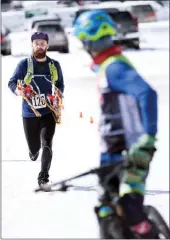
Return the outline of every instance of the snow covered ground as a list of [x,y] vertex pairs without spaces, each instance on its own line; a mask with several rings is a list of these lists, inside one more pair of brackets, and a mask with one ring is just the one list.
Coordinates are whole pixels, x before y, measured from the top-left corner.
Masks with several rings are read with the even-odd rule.
[[[33,190],[37,185],[37,175],[40,169],[40,159],[35,162],[31,162],[28,157],[28,152],[22,126],[21,111],[21,99],[13,95],[7,87],[8,82],[17,64],[22,57],[14,57],[11,56],[2,58],[2,238],[98,238],[98,228],[96,219],[93,212],[93,208],[97,201],[97,194],[94,192],[73,192],[52,194],[46,193],[35,194]],[[90,60],[86,54],[79,50],[73,51],[69,54],[49,53],[50,56],[60,61],[63,70],[65,82],[65,107],[62,125],[57,127],[53,145],[54,155],[50,173],[50,178],[53,182],[89,169],[98,165],[99,145],[97,128],[98,112],[98,99],[95,78],[94,74],[87,68]],[[133,62],[139,71],[154,88],[158,91],[159,99],[159,130],[157,146],[158,150],[151,167],[150,175],[148,179],[147,189],[154,190],[169,190],[169,51],[162,42],[157,48],[152,48],[148,46],[143,47],[141,51],[126,51],[125,53]],[[151,204],[157,207],[169,224],[169,194],[146,195],[146,203]],[[96,185],[97,181],[96,177],[87,177],[79,181],[82,184]],[[91,116],[94,118],[94,124],[90,124],[89,120]],[[79,112],[83,111],[83,119],[79,119]]]

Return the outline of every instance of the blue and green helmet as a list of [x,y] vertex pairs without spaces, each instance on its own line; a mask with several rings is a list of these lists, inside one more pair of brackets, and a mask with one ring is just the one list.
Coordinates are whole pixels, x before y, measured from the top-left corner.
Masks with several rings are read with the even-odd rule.
[[[85,44],[93,46],[95,46],[95,42],[97,45],[101,45],[103,39],[107,39],[107,37],[112,37],[117,35],[116,24],[105,10],[91,10],[83,13],[77,18],[73,26],[74,28],[74,35],[81,41]],[[97,44],[100,43],[101,41],[101,44]]]

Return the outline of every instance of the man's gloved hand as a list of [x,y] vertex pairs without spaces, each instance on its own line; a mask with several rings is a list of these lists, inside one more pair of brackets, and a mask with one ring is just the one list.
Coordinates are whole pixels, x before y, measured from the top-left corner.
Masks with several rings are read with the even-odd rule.
[[156,140],[155,136],[153,136],[149,134],[143,134],[136,143],[132,145],[128,152],[128,156],[129,162],[130,162],[137,168],[147,169],[149,166],[149,164],[153,157],[155,150],[156,152],[155,144]]
[[22,86],[18,85],[17,86],[15,90],[15,94],[18,96],[24,96],[30,98],[33,94],[33,89],[31,85],[27,85],[24,89]]
[[25,95],[28,99],[29,98],[33,96],[33,87],[30,85],[28,85],[24,88],[23,93],[24,91],[24,97]]
[[19,96],[23,96],[23,92],[21,88],[20,87],[16,87],[15,92],[16,95]]
[[57,97],[51,94],[49,94],[48,93],[47,98],[49,102],[53,107],[54,109],[58,107],[58,104]]

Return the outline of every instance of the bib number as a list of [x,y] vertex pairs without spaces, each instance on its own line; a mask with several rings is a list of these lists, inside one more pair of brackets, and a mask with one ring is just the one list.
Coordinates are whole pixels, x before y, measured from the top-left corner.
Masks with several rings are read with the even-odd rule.
[[[43,98],[41,99],[45,100],[45,94],[40,94],[40,96],[38,95],[33,96],[32,99],[32,104],[35,109],[39,109],[47,107],[46,106],[45,102],[40,99]],[[40,97],[41,95],[41,98]]]

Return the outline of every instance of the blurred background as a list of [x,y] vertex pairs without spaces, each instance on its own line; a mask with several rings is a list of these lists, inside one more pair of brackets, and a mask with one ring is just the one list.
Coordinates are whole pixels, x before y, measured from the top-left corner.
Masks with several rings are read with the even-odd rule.
[[[140,48],[140,43],[146,42],[150,40],[150,38],[155,30],[159,36],[158,30],[162,33],[163,29],[168,28],[169,12],[169,1],[106,1],[102,0],[98,1],[81,0],[76,0],[44,1],[20,1],[2,0],[1,3],[2,18],[1,41],[1,52],[3,55],[14,54],[12,55],[21,54],[25,54],[24,46],[28,45],[27,52],[29,49],[30,45],[27,40],[29,39],[30,34],[34,31],[46,31],[50,36],[50,50],[68,53],[73,44],[72,31],[72,26],[76,18],[83,12],[90,9],[105,9],[117,23],[118,33],[119,39],[123,46],[138,49]],[[23,43],[18,53],[16,47],[19,41]],[[151,23],[147,25],[143,23]]]
[[[40,158],[35,162],[29,161],[27,145],[22,127],[21,108],[21,99],[10,92],[8,88],[8,83],[19,61],[31,54],[31,34],[35,31],[44,31],[48,33],[50,38],[48,56],[59,61],[61,65],[65,81],[64,104],[64,109],[62,117],[62,124],[57,127],[53,143],[54,152],[50,175],[50,180],[58,181],[94,167],[98,166],[100,149],[98,127],[99,105],[95,73],[91,71],[90,67],[92,59],[83,49],[81,44],[73,35],[73,24],[76,18],[83,12],[90,9],[105,9],[116,22],[118,34],[117,38],[123,49],[123,54],[130,59],[138,71],[144,78],[158,92],[158,135],[157,150],[151,168],[147,183],[147,189],[152,190],[167,191],[169,187],[169,1],[90,1],[86,0],[76,1],[7,1],[1,0],[1,18],[2,16],[1,35],[1,65],[2,73],[1,79],[2,93],[2,183],[2,238],[18,239],[29,238],[99,238],[98,227],[93,208],[97,201],[97,194],[92,192],[70,192],[66,194],[33,194],[33,190],[36,186],[36,179],[40,164]],[[165,219],[169,224],[169,194],[160,194],[146,195],[146,202],[158,208]],[[98,180],[92,176],[82,180],[82,185],[96,185]],[[84,118],[79,118],[81,112]],[[93,123],[89,122],[92,117]]]

